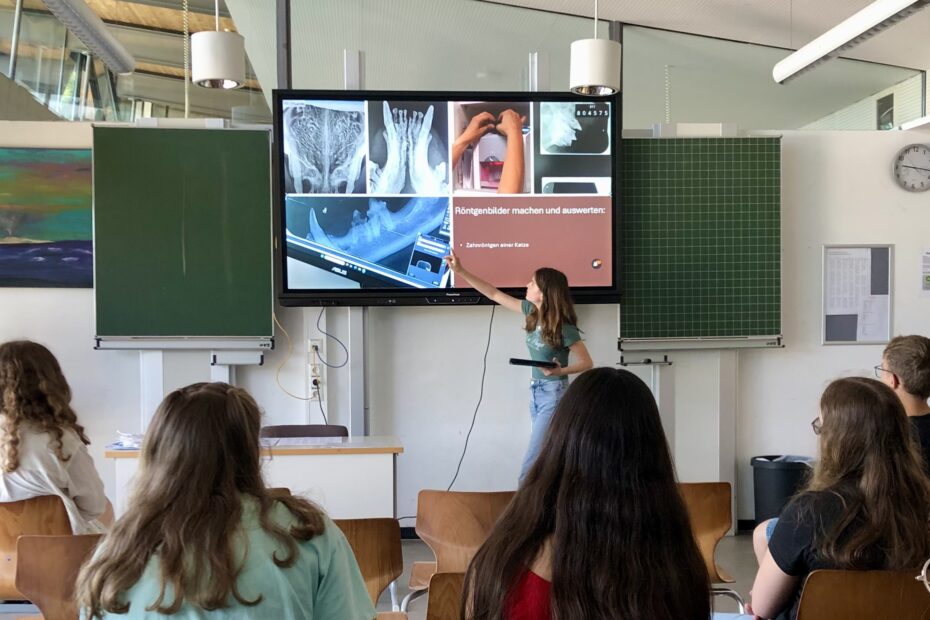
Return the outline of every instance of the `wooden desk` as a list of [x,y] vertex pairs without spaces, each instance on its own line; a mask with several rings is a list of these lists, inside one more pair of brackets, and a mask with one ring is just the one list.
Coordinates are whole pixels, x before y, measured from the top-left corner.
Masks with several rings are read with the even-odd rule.
[[[262,449],[262,467],[266,484],[270,487],[288,487],[293,493],[304,495],[321,505],[333,519],[396,517],[396,455],[403,453],[403,448],[395,436],[373,436],[349,438],[325,444],[291,445],[285,437],[275,447]],[[131,481],[138,468],[139,451],[107,450],[104,457],[113,461],[115,469],[116,493],[114,507],[117,518],[125,512]]]

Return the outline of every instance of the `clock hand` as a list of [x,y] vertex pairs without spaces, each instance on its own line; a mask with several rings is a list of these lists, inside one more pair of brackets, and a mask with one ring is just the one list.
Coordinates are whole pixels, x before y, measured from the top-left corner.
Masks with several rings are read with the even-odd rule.
[[930,172],[930,169],[914,166],[906,165],[902,164],[902,168],[903,167],[920,170],[928,172]]

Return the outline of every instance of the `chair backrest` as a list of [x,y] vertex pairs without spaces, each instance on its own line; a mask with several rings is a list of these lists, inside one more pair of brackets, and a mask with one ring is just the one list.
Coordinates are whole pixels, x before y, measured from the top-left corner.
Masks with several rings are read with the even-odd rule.
[[460,620],[460,609],[465,573],[447,573],[436,573],[431,577],[429,585],[426,620]]
[[921,582],[914,579],[920,572],[920,567],[908,570],[889,571],[816,570],[809,575],[803,587],[798,611],[797,620],[874,620],[878,618],[904,618],[913,619],[930,618],[930,595]]
[[261,428],[260,435],[263,438],[282,438],[305,437],[348,437],[348,431],[347,427],[339,425],[312,425],[286,425],[268,426]]
[[706,482],[702,483],[679,483],[679,489],[688,511],[693,534],[706,565],[711,582],[725,581],[719,574],[714,558],[715,550],[719,542],[731,528],[732,522],[731,485],[727,482]]
[[17,538],[22,535],[71,535],[72,531],[68,515],[61,497],[53,496],[41,496],[14,502],[0,503],[0,600],[14,600],[24,598],[16,588],[15,582],[17,559]]
[[474,555],[487,538],[499,518],[514,496],[515,491],[495,492],[461,492],[430,490],[420,490],[418,498],[416,533],[433,551],[437,560],[436,572],[464,573]]
[[376,604],[381,594],[388,585],[400,576],[403,571],[403,564],[399,522],[391,518],[370,518],[366,519],[338,519],[334,522],[341,529],[352,549],[373,604]]
[[93,534],[88,535],[40,536],[29,535],[20,537],[17,544],[18,558],[15,581],[18,590],[37,606],[46,620],[77,620],[79,612],[74,593],[77,576],[83,564],[90,558],[103,535]]
[[278,497],[286,497],[291,495],[291,490],[287,487],[270,487],[266,489],[269,496],[273,498]]

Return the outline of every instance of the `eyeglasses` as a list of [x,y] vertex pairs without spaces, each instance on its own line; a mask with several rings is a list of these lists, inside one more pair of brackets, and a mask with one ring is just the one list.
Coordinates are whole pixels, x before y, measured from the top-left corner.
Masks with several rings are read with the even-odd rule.
[[894,374],[893,371],[884,368],[879,365],[875,366],[874,367],[874,376],[877,378],[881,379],[882,376],[881,372],[886,372]]
[[813,431],[815,435],[820,435],[822,430],[822,421],[820,417],[818,417],[811,421],[811,426]]

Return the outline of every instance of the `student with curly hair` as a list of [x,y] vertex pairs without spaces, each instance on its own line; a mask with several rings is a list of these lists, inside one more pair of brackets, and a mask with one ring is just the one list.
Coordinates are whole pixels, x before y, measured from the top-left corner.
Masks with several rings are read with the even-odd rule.
[[45,346],[29,341],[11,341],[0,345],[0,460],[2,467],[0,478],[0,502],[10,502],[46,495],[57,495],[64,501],[74,534],[103,532],[105,528],[97,519],[106,511],[107,505],[103,484],[86,447],[90,443],[71,406],[71,390],[54,355]]
[[76,596],[86,618],[145,618],[169,615],[181,619],[210,617],[324,620],[371,620],[376,616],[352,551],[338,527],[315,505],[299,496],[270,494],[261,476],[260,441],[261,412],[248,392],[223,383],[197,383],[170,393],[159,406],[143,442],[139,469],[127,512],[118,520],[78,578]]

